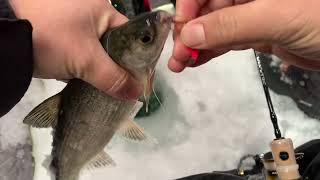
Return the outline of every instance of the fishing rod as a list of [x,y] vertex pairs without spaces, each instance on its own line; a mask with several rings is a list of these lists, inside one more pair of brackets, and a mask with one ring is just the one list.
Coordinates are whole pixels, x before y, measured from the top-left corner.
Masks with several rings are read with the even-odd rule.
[[[273,125],[274,130],[275,138],[270,145],[272,153],[272,158],[267,159],[262,157],[264,162],[265,169],[271,172],[276,170],[278,176],[280,180],[297,180],[301,177],[298,170],[300,166],[297,164],[294,149],[292,140],[290,138],[286,138],[282,136],[278,123],[277,117],[273,107],[272,101],[270,96],[269,89],[267,85],[261,64],[260,57],[255,50],[254,52],[256,61],[265,96],[267,102],[271,120]],[[266,180],[272,180],[276,178],[270,174],[266,174]]]
[[[298,164],[297,164],[292,140],[289,138],[284,138],[281,134],[276,114],[274,110],[268,87],[265,78],[261,64],[260,59],[255,50],[254,52],[262,84],[270,115],[270,118],[274,129],[275,139],[270,143],[272,154],[266,154],[259,158],[263,160],[264,167],[267,172],[265,174],[266,180],[276,180],[276,176],[278,176],[280,180],[297,180],[301,177],[298,170],[299,168]],[[123,13],[128,15],[129,13],[124,10],[126,9],[121,9],[123,5],[121,0],[109,0],[112,4],[123,11]],[[145,0],[143,1],[139,1],[141,6],[143,4],[144,10],[151,11],[152,7],[149,0]],[[198,51],[190,48],[187,50],[190,52],[191,58],[195,61],[198,59],[199,53]],[[176,25],[183,25],[183,22],[175,22]],[[175,4],[175,1],[170,1]]]

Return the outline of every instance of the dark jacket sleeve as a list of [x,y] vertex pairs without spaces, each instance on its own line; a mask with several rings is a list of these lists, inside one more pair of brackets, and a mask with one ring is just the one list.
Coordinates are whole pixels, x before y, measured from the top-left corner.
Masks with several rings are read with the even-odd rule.
[[1,117],[11,110],[21,99],[25,93],[31,81],[32,75],[32,57],[33,59],[32,50],[32,27],[30,23],[26,20],[20,20],[16,19],[6,0],[0,0],[0,117]]

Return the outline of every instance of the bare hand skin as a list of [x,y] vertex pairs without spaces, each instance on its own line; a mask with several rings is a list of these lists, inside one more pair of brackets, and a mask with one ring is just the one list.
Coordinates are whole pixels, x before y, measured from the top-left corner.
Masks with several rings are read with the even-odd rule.
[[[173,54],[169,61],[168,67],[175,72],[181,72],[187,67],[195,67],[231,50],[240,50],[252,48],[264,52],[273,53],[284,60],[288,63],[304,68],[316,70],[320,70],[320,18],[319,13],[320,1],[316,0],[302,1],[304,0],[255,0],[177,0],[177,4],[176,21],[179,22],[174,34],[175,42]],[[185,46],[201,50],[198,62],[195,64],[190,63],[190,55]]]
[[10,3],[18,17],[24,19],[28,19],[31,23],[33,27],[34,68],[34,77],[64,80],[75,78],[80,78],[90,83],[100,89],[113,96],[129,99],[134,99],[138,97],[141,91],[135,79],[128,73],[112,61],[103,48],[99,41],[100,38],[107,29],[117,26],[127,21],[127,18],[119,13],[105,0],[11,0]]

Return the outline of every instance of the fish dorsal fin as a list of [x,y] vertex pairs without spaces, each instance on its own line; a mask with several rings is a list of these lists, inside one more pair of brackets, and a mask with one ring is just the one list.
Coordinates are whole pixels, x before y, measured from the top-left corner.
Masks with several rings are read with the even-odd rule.
[[126,119],[122,124],[119,130],[119,132],[124,138],[135,141],[142,142],[147,142],[153,144],[157,144],[157,143],[156,139],[145,133],[143,128],[142,128],[132,120],[130,119]]
[[59,115],[61,99],[61,93],[59,93],[49,98],[44,101],[30,112],[24,119],[23,122],[33,127],[39,128],[43,128],[54,127],[57,123]]
[[99,168],[109,166],[116,166],[116,164],[112,159],[106,152],[103,151],[100,153],[95,157],[86,165],[86,169],[90,170]]

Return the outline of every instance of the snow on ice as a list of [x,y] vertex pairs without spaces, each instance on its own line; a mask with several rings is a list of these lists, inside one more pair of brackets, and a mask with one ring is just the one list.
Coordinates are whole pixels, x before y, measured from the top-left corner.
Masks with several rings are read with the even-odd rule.
[[[170,37],[159,62],[157,83],[161,88],[164,96],[163,107],[150,117],[136,119],[137,123],[144,127],[147,132],[157,139],[159,143],[155,145],[141,144],[129,142],[121,138],[115,137],[106,149],[118,165],[114,167],[109,167],[82,173],[82,180],[89,179],[101,180],[108,179],[131,180],[158,180],[179,178],[193,174],[217,170],[228,170],[236,167],[238,161],[243,155],[261,153],[268,151],[270,142],[274,137],[267,107],[257,70],[252,50],[237,52],[232,52],[215,59],[201,67],[188,69],[180,74],[171,73],[167,67],[167,62],[172,50],[172,41]],[[4,149],[27,142],[28,128],[22,124],[22,119],[29,111],[43,100],[61,90],[65,84],[52,80],[39,80],[35,79],[22,101],[7,115],[0,121],[0,147]],[[295,146],[299,145],[309,140],[320,137],[319,129],[314,128],[320,125],[320,121],[306,117],[296,106],[290,98],[271,93],[277,115],[284,135],[293,139]],[[50,180],[46,170],[43,166],[43,162],[51,150],[51,130],[32,130],[36,168],[34,180]]]

